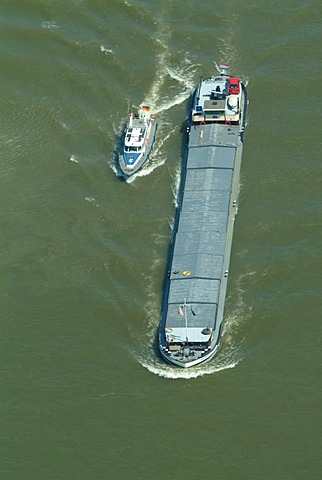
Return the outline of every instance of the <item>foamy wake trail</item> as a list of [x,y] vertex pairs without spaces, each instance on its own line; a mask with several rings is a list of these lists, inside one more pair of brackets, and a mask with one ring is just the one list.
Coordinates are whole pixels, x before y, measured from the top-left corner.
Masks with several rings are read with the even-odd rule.
[[210,363],[200,367],[186,369],[182,369],[170,366],[166,364],[149,363],[144,360],[139,359],[139,361],[143,367],[147,369],[150,372],[161,377],[172,379],[183,379],[187,380],[196,378],[201,377],[205,375],[212,375],[220,372],[225,370],[234,368],[239,364],[239,360],[234,361],[225,363],[224,361],[218,364],[212,364]]
[[[164,50],[158,57],[156,76],[156,78],[144,100],[145,103],[150,106],[153,113],[159,113],[171,109],[171,108],[184,102],[190,95],[194,85],[194,72],[195,66],[191,64],[188,59],[184,59],[183,64],[174,67],[169,64],[170,52],[166,45],[162,43]],[[161,92],[167,79],[168,76],[178,84],[179,93],[174,95],[170,101],[167,99],[162,99],[162,95]]]
[[157,113],[163,112],[167,110],[169,110],[175,106],[178,105],[182,104],[189,96],[190,92],[184,92],[175,96],[173,100],[162,103],[161,101],[159,108],[154,108],[154,113],[159,114]]
[[162,159],[157,163],[149,163],[146,165],[140,170],[135,174],[134,174],[125,181],[130,184],[130,183],[134,182],[136,178],[141,177],[143,177],[151,174],[155,169],[159,167],[165,163],[166,159]]
[[156,332],[159,326],[160,312],[160,308],[159,301],[156,294],[153,290],[152,281],[147,285],[151,285],[148,301],[146,307],[146,313],[149,320],[147,328],[146,343],[140,353],[134,352],[134,355],[140,364],[150,372],[161,377],[172,379],[190,379],[216,374],[225,370],[234,368],[243,360],[243,352],[240,343],[235,344],[237,326],[235,317],[239,318],[240,310],[234,315],[226,320],[225,328],[223,333],[222,346],[216,355],[213,360],[200,366],[184,369],[170,365],[160,359],[154,349]]

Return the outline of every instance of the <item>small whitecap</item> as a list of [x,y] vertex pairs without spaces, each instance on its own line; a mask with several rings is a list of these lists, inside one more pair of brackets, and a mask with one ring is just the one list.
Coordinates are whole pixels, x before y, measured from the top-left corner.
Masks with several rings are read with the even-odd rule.
[[110,49],[106,49],[102,44],[100,47],[101,52],[106,53],[104,54],[108,53],[112,53],[114,52]]
[[68,159],[72,162],[79,163],[79,162],[76,157],[75,155],[71,155],[70,159]]
[[96,207],[99,207],[99,205],[100,204],[96,203],[96,199],[93,197],[85,197],[85,200],[90,203],[94,203]]
[[59,28],[59,27],[54,20],[53,22],[50,21],[43,21],[41,25],[42,28],[48,28],[46,29],[55,28]]

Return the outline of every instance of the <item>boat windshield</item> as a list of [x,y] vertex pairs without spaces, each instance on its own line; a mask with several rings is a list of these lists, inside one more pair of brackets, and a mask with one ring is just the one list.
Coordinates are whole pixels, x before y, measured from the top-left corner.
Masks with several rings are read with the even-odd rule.
[[127,146],[125,148],[126,153],[127,152],[138,152],[139,149],[137,148],[139,147]]

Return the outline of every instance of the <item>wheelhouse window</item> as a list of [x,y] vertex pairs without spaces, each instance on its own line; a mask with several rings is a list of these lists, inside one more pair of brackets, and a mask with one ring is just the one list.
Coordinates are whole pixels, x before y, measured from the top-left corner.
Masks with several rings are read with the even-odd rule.
[[217,116],[215,117],[222,115],[224,115],[224,111],[216,110],[206,110],[205,113],[206,116],[212,115],[213,116]]
[[127,146],[126,148],[125,146],[125,151],[128,152],[138,152],[138,147]]

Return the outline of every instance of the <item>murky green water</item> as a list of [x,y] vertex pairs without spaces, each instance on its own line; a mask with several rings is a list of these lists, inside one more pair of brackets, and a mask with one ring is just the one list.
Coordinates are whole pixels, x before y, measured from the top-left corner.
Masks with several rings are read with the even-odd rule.
[[[2,480],[198,479],[203,480],[317,480],[321,478],[321,333],[322,233],[320,105],[322,7],[319,1],[251,2],[215,0],[127,0],[1,1],[0,10],[1,47],[0,174],[2,357],[2,458],[0,469]],[[155,350],[167,253],[179,179],[184,125],[191,91],[201,76],[211,75],[220,61],[229,62],[232,72],[247,81],[250,104],[243,159],[241,192],[235,229],[226,312],[225,333],[219,355],[208,365],[184,372],[163,364]],[[114,152],[130,105],[150,104],[159,121],[157,142],[149,165],[128,184],[117,178]]]

